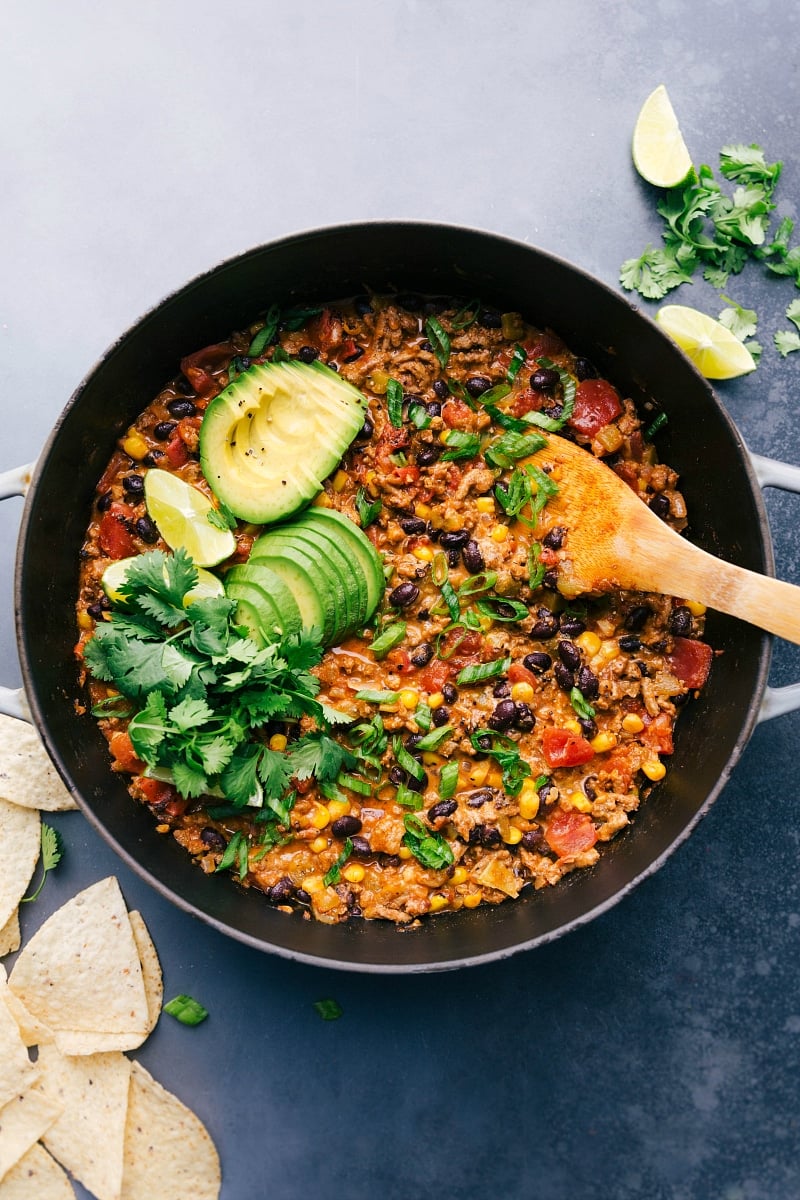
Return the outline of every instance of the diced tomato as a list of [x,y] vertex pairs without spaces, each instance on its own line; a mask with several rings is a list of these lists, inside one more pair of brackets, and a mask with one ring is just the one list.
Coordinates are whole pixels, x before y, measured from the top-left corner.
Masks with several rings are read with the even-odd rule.
[[398,674],[407,674],[413,671],[414,668],[410,661],[410,657],[408,651],[402,648],[395,648],[386,654],[386,659]]
[[376,457],[379,465],[384,472],[389,473],[394,469],[394,465],[391,461],[391,455],[406,449],[410,440],[410,432],[408,428],[396,428],[387,423],[376,445]]
[[535,674],[523,665],[518,663],[513,663],[508,671],[508,679],[511,684],[523,682],[536,686],[537,682],[537,678]]
[[467,404],[463,401],[458,399],[450,399],[444,405],[442,411],[442,420],[447,427],[452,428],[461,428],[472,423],[474,414]]
[[322,313],[312,322],[309,328],[312,343],[316,345],[323,351],[327,352],[340,345],[342,338],[342,324],[340,319],[332,314],[331,309],[323,309]]
[[413,483],[418,481],[420,474],[420,469],[414,465],[406,465],[408,466],[395,467],[393,471],[394,476],[402,483]]
[[712,648],[706,643],[693,639],[675,637],[672,653],[667,656],[667,662],[672,673],[689,689],[698,689],[706,683],[710,670],[713,654]]
[[104,554],[113,559],[117,560],[134,555],[137,549],[133,535],[124,523],[133,517],[133,510],[128,506],[120,503],[114,502],[104,514],[100,522],[98,539],[100,547]]
[[136,783],[136,788],[146,804],[161,808],[177,796],[176,790],[173,785],[148,777],[140,776]]
[[130,737],[126,731],[118,730],[111,735],[109,742],[111,753],[120,770],[133,773],[141,772],[145,765],[136,755]]
[[111,486],[121,469],[130,462],[129,457],[118,450],[112,457],[97,486],[97,492],[98,496],[102,496]]
[[543,731],[542,741],[544,757],[551,768],[576,766],[589,762],[594,756],[594,750],[586,739],[565,729],[549,727]]
[[666,713],[661,713],[651,720],[644,716],[645,728],[641,735],[642,740],[658,754],[672,754],[674,750],[672,731],[672,718]]
[[177,468],[184,465],[189,460],[189,453],[186,444],[178,432],[174,434],[165,447],[165,455],[172,466]]
[[515,416],[520,417],[531,411],[539,411],[547,398],[545,393],[529,388],[525,388],[516,397],[511,407],[511,411]]
[[553,358],[564,353],[567,349],[560,337],[551,331],[545,331],[537,336],[537,338],[524,343],[529,359],[538,359],[544,357]]
[[181,370],[192,386],[197,395],[203,397],[219,391],[219,386],[212,373],[227,365],[233,354],[233,348],[228,341],[208,346],[186,357],[181,360]]
[[621,749],[604,757],[599,767],[599,773],[614,777],[620,791],[626,791],[630,788],[634,772],[630,760],[630,755],[628,749]]
[[439,692],[450,677],[450,668],[447,662],[435,659],[419,673],[419,684],[431,694]]
[[539,555],[539,561],[548,567],[555,566],[558,564],[559,560],[558,552],[542,544]]
[[188,797],[182,797],[176,792],[172,798],[159,803],[159,811],[168,817],[175,818],[183,816],[191,801]]
[[350,362],[355,360],[363,354],[363,351],[351,336],[343,340],[339,355],[343,362]]
[[581,813],[575,810],[565,811],[557,809],[550,818],[545,833],[546,842],[559,857],[573,856],[592,848],[597,840],[597,831],[589,813]]
[[588,437],[594,437],[598,431],[622,413],[623,409],[618,392],[608,381],[601,379],[586,379],[578,384],[573,414],[568,421],[568,425],[580,433]]

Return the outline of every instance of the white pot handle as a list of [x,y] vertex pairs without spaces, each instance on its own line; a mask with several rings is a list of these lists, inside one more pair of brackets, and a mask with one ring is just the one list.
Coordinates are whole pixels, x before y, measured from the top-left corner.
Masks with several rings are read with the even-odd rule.
[[[749,456],[758,482],[762,489],[766,487],[774,487],[800,494],[800,467],[775,460],[750,452]],[[800,682],[778,688],[768,686],[765,690],[758,718],[759,723],[800,709]]]
[[[29,464],[0,473],[0,500],[15,496],[26,495],[30,484],[35,464]],[[31,716],[23,689],[11,689],[0,686],[0,713],[30,722]]]

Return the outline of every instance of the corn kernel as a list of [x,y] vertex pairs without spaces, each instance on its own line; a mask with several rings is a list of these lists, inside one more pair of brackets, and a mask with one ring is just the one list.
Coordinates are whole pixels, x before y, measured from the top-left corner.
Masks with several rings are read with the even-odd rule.
[[339,493],[344,489],[348,481],[348,476],[346,472],[342,470],[339,470],[334,477],[333,482],[333,488],[334,492]]
[[441,894],[435,894],[430,897],[429,904],[429,911],[434,912],[439,911],[448,905],[448,901],[447,897]]
[[602,643],[594,658],[598,661],[594,664],[597,668],[601,668],[619,656],[619,648],[617,644],[614,640],[610,639]]
[[373,392],[381,395],[385,393],[387,389],[390,376],[384,370],[376,369],[367,378],[368,385]]
[[[444,529],[449,532],[453,532],[462,528],[463,524],[463,518],[457,513],[447,515],[441,520],[441,524]],[[435,518],[438,514],[434,514]]]
[[449,436],[449,430],[445,429],[440,432],[439,436],[439,440],[441,444],[447,445]]
[[576,643],[590,658],[597,654],[601,646],[601,639],[593,631],[585,631],[576,638]]
[[502,786],[502,772],[500,768],[495,766],[491,766],[486,776],[485,782],[488,787],[500,789]]
[[583,731],[578,721],[573,719],[564,721],[563,728],[577,736],[582,736]]
[[641,717],[635,713],[629,713],[622,720],[622,727],[626,732],[634,734],[641,732],[644,728],[644,723]]
[[592,808],[592,804],[585,794],[579,791],[574,791],[567,799],[570,806],[577,811],[584,813],[590,812]]
[[416,503],[414,511],[416,516],[424,520],[429,520],[432,514],[432,510],[429,505],[422,503]]
[[433,751],[427,751],[422,754],[423,765],[434,767],[440,767],[448,761],[446,757]]
[[312,506],[325,508],[332,507],[332,502],[326,493],[323,491],[312,501]]
[[508,845],[517,845],[522,839],[522,831],[510,824],[503,836],[503,842]]
[[537,815],[539,810],[540,802],[539,796],[532,782],[529,780],[524,783],[519,795],[518,802],[520,816],[524,819],[529,820],[533,820]]
[[325,886],[323,876],[317,873],[306,876],[301,882],[302,889],[311,895],[319,893],[324,890]]
[[476,763],[468,773],[468,779],[471,784],[478,787],[482,786],[485,782],[490,769],[490,764],[488,760],[484,760]]
[[656,759],[648,761],[642,764],[642,771],[651,781],[656,782],[664,778],[666,772],[666,768],[662,762]]
[[276,733],[269,738],[269,749],[275,751],[282,751],[286,749],[287,743],[287,738],[284,734]]
[[343,877],[350,883],[360,883],[365,878],[365,869],[363,865],[356,863],[352,863],[345,866],[342,872]]
[[428,695],[428,707],[433,710],[434,710],[440,707],[444,704],[444,695],[440,692],[436,692]]
[[485,614],[480,614],[478,619],[480,627],[483,632],[488,632],[494,625],[492,618]]
[[423,544],[414,548],[412,552],[413,556],[419,560],[425,562],[431,562],[434,557],[434,552],[431,546]]
[[412,710],[416,708],[419,704],[419,693],[413,689],[403,689],[399,694],[399,699],[402,706],[407,709]]
[[406,846],[404,845],[400,847],[398,853],[398,857],[401,859],[406,860],[412,857],[412,851]]
[[458,885],[466,882],[468,875],[466,868],[462,866],[459,866],[454,869],[451,881],[453,885]]
[[695,617],[703,616],[707,610],[705,605],[699,602],[689,600],[685,600],[685,605]]
[[463,897],[463,906],[469,909],[476,908],[481,902],[481,895],[478,891],[474,893],[469,893]]
[[590,744],[595,753],[604,753],[614,748],[617,743],[617,739],[614,734],[606,731],[601,731],[591,740]]
[[509,530],[507,526],[502,524],[498,524],[491,530],[491,539],[498,543],[502,543],[506,541],[509,535]]
[[321,834],[311,843],[310,847],[313,852],[318,854],[324,852],[327,848],[329,843],[327,838]]
[[328,802],[327,806],[331,821],[333,821],[350,813],[351,807],[350,801],[344,798],[342,799],[333,799]]
[[93,620],[87,611],[81,610],[78,615],[77,621],[80,628],[84,630],[90,630],[93,626]]
[[476,508],[478,512],[489,514],[495,512],[495,500],[490,496],[478,498],[476,502]]
[[320,804],[316,804],[314,810],[311,820],[311,825],[315,828],[320,830],[326,827],[330,822],[330,814],[326,806]]
[[368,470],[365,475],[365,482],[370,483],[374,482],[377,478],[377,472],[374,470]]
[[122,444],[122,448],[127,455],[131,458],[138,461],[142,460],[149,452],[149,447],[142,437],[137,434],[132,434],[125,438]]
[[533,700],[535,695],[533,686],[529,682],[523,681],[512,684],[511,691],[511,699],[517,702],[529,703]]
[[160,824],[155,827],[157,833],[161,834],[165,834],[170,832],[170,824]]

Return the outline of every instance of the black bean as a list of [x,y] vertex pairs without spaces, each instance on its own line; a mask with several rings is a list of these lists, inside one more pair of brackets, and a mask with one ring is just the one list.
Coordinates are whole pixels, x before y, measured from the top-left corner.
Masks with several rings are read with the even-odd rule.
[[209,826],[202,829],[200,836],[202,842],[211,849],[224,853],[227,843],[223,835],[217,830]]
[[515,717],[514,722],[515,728],[522,732],[529,732],[534,728],[535,722],[535,717],[529,705],[523,702],[516,702],[515,707]]
[[371,438],[374,431],[374,424],[370,418],[366,418],[362,427],[357,436],[358,440],[367,440]]
[[442,447],[433,443],[425,443],[416,453],[416,464],[419,466],[430,466],[437,462],[442,452]]
[[309,345],[303,345],[297,353],[297,359],[305,364],[309,364],[315,361],[319,356],[319,349]]
[[423,734],[418,732],[416,733],[412,733],[405,739],[405,746],[408,751],[412,753],[415,752],[419,742],[422,740]]
[[389,771],[389,780],[393,785],[398,786],[406,782],[406,772],[400,767],[394,764]]
[[427,774],[423,773],[423,777],[420,779],[415,778],[414,776],[409,774],[407,785],[410,790],[417,793],[424,792],[428,786],[428,779]]
[[449,567],[456,567],[459,565],[460,557],[460,552],[457,550],[447,550],[447,559]]
[[368,857],[372,852],[368,841],[364,836],[355,835],[351,838],[352,844],[352,855],[355,857]]
[[432,722],[435,727],[442,727],[448,723],[450,715],[449,711],[445,706],[441,706],[438,708],[433,710],[432,715]]
[[428,620],[430,614],[428,609],[423,608],[423,609],[418,610],[418,620],[421,622]]
[[419,346],[420,350],[427,352],[432,352],[433,348],[432,343],[426,338],[421,341]]
[[441,691],[444,699],[447,704],[454,704],[458,697],[458,691],[454,684],[447,682],[442,686]]
[[488,848],[493,848],[498,847],[501,843],[501,835],[497,828],[485,825],[479,827],[481,831],[480,836],[480,841],[482,845]]
[[562,663],[572,671],[576,671],[581,664],[581,651],[573,642],[563,639],[558,642],[557,650]]
[[456,800],[450,799],[448,800],[442,800],[434,804],[427,812],[427,817],[430,822],[435,822],[448,817],[455,812],[458,806]]
[[494,686],[492,690],[492,695],[496,698],[504,698],[510,696],[510,683],[505,679],[500,679]]
[[[285,903],[291,898],[294,888],[292,881],[288,876],[284,876],[275,883],[267,892],[267,896],[270,901],[275,904],[280,904]],[[299,900],[299,892],[303,890],[301,888],[296,894]]]
[[657,516],[663,520],[670,514],[670,500],[664,495],[660,493],[653,496],[649,502],[649,507]]
[[578,671],[577,680],[577,685],[586,700],[591,700],[596,698],[599,693],[599,680],[596,674],[587,666],[581,666]]
[[560,382],[560,375],[555,369],[541,367],[531,374],[529,383],[531,388],[535,390],[544,392],[550,390]]
[[153,434],[156,439],[162,441],[168,440],[171,436],[176,427],[175,421],[164,421],[155,425],[153,429]]
[[536,616],[536,620],[530,632],[531,639],[546,640],[555,636],[559,628],[559,617],[546,607],[540,607],[537,611]]
[[584,793],[590,800],[594,801],[597,797],[597,793],[596,786],[598,781],[596,775],[590,775],[585,778],[582,785]]
[[190,381],[185,376],[180,375],[174,383],[175,390],[186,396],[192,396],[194,393],[194,389]]
[[480,807],[494,798],[491,790],[487,788],[475,790],[468,798],[468,805],[473,808]]
[[584,357],[577,357],[575,361],[575,373],[579,381],[598,377],[598,371],[589,359]]
[[477,574],[483,571],[485,567],[485,563],[483,555],[477,542],[473,539],[469,539],[463,547],[462,552],[462,557],[465,568],[472,574]]
[[632,632],[639,632],[644,626],[651,613],[650,607],[646,605],[635,605],[626,612],[624,619],[624,624],[626,629]]
[[426,403],[426,410],[429,416],[433,418],[441,416],[442,408],[441,401],[437,400]]
[[100,512],[104,512],[109,509],[113,501],[113,497],[111,491],[107,491],[97,499],[97,507]]
[[111,605],[107,602],[105,603],[101,600],[88,606],[87,612],[93,619],[98,620],[102,619],[103,614]]
[[420,518],[413,516],[408,516],[399,518],[399,523],[404,533],[408,535],[419,535],[424,533],[426,529],[426,522]]
[[569,692],[575,685],[573,672],[569,670],[567,666],[560,662],[555,664],[554,671],[554,676],[559,687],[564,691]]
[[409,580],[399,585],[392,590],[389,596],[389,603],[394,607],[399,609],[407,607],[412,604],[418,599],[420,592],[418,587]]
[[547,806],[555,802],[558,796],[558,788],[548,779],[538,790],[538,794],[540,799],[540,803]]
[[562,545],[567,532],[566,528],[559,526],[555,526],[542,538],[542,544],[547,547],[553,550],[559,549]]
[[618,642],[620,649],[627,653],[632,653],[641,649],[642,643],[640,639],[635,635],[623,635],[619,637]]
[[479,313],[478,320],[479,324],[487,328],[500,328],[502,325],[502,319],[501,315],[498,311],[490,309],[484,309]]
[[568,613],[562,613],[560,621],[560,631],[569,637],[575,637],[584,631],[586,627],[584,621],[575,615]]
[[477,744],[481,751],[486,752],[490,750],[492,743],[491,737],[487,734],[486,734],[476,738]]
[[640,660],[636,660],[635,664],[640,673],[641,677],[645,678],[650,677],[651,672],[647,664]]
[[339,838],[346,838],[361,832],[362,826],[361,820],[357,817],[350,814],[346,814],[333,821],[331,825],[331,831],[334,837]]
[[508,699],[500,701],[489,718],[487,723],[490,728],[494,730],[501,731],[509,728],[514,721],[516,713],[515,701]]
[[674,636],[686,637],[691,635],[693,626],[691,610],[684,606],[679,606],[672,609],[668,619],[668,628],[670,633]]
[[167,403],[167,409],[174,418],[179,419],[192,416],[196,413],[196,406],[190,399],[176,399]]
[[558,574],[557,569],[554,568],[547,571],[544,576],[541,585],[552,590],[556,590],[558,585]]
[[311,896],[304,888],[296,888],[294,892],[294,898],[299,904],[310,905],[311,903]]
[[402,861],[398,855],[394,855],[382,852],[380,852],[382,865],[389,867],[399,867]]
[[122,482],[123,489],[132,497],[140,497],[144,489],[144,480],[142,476],[137,474],[132,474],[123,477]]
[[149,544],[152,544],[158,541],[159,535],[158,529],[150,517],[145,515],[137,519],[135,523],[135,533],[141,540]]
[[598,730],[596,722],[592,719],[579,717],[578,722],[583,735],[587,740],[591,740],[597,734]]
[[676,707],[681,707],[685,705],[690,698],[691,694],[688,690],[672,697],[672,701]]
[[667,648],[667,642],[662,639],[649,643],[647,648],[654,653],[661,654],[665,652]]
[[432,644],[428,642],[422,642],[415,650],[411,657],[411,663],[415,666],[420,668],[426,666],[431,660],[434,654],[434,648]]
[[467,378],[465,385],[466,391],[474,398],[478,398],[492,387],[491,380],[483,376],[475,375]]
[[155,449],[148,452],[142,460],[142,465],[148,467],[154,467],[158,465],[159,460],[164,457],[164,453],[157,449]]
[[550,655],[544,652],[538,651],[534,651],[525,656],[523,660],[523,665],[528,669],[538,674],[547,671],[552,665],[552,659]]
[[466,545],[470,538],[469,530],[465,529],[441,532],[439,539],[441,546],[446,550],[454,549],[459,550]]
[[435,395],[441,400],[445,400],[449,398],[450,392],[447,384],[444,380],[438,379],[432,385]]
[[544,835],[541,828],[537,827],[523,833],[520,844],[527,850],[532,851],[539,850],[544,844]]

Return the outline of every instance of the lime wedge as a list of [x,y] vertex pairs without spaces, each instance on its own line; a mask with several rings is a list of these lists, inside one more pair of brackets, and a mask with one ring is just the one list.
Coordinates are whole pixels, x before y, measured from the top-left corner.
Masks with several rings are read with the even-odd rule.
[[[113,601],[122,600],[121,589],[126,579],[129,566],[137,560],[135,556],[111,562],[102,575],[101,584],[109,599]],[[196,600],[212,598],[224,595],[224,586],[221,580],[210,572],[198,567],[198,582],[185,596],[184,604],[188,604]],[[166,567],[164,573],[166,581]]]
[[750,353],[728,328],[715,319],[688,306],[666,305],[657,312],[655,319],[664,330],[684,351],[700,372],[708,379],[731,379],[753,371],[756,365]]
[[692,161],[681,133],[676,116],[664,85],[659,85],[644,102],[636,122],[633,135],[632,152],[634,164],[640,175],[651,184],[665,188],[674,187],[684,182],[693,170]]
[[210,500],[200,491],[177,476],[161,469],[151,469],[145,473],[144,492],[148,513],[156,524],[163,539],[174,550],[183,547],[197,566],[212,566],[229,557],[236,549],[235,539],[230,529],[221,529],[211,522],[210,515],[216,511]]

